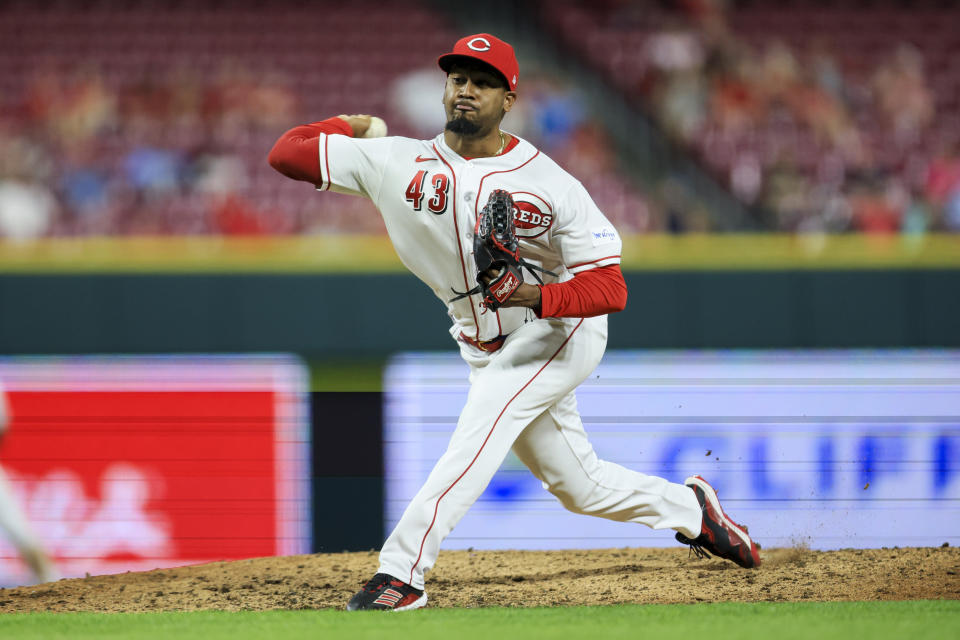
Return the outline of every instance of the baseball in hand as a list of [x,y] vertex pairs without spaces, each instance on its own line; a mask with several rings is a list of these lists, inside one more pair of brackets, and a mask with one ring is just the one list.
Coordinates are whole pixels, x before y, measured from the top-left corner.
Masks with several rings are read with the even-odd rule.
[[371,116],[369,125],[363,136],[365,138],[377,138],[387,136],[387,126],[385,122],[382,118],[375,116]]

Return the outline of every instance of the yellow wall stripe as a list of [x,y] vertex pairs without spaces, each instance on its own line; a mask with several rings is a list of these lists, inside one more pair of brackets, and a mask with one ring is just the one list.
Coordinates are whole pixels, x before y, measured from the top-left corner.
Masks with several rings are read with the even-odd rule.
[[640,235],[625,238],[623,265],[626,270],[728,270],[863,269],[960,268],[960,235],[888,236],[805,234],[733,234],[717,235],[693,234],[684,236]]
[[[0,241],[0,273],[373,273],[400,272],[404,270],[386,236],[331,235],[327,236],[221,237],[118,237],[53,238],[30,242]],[[694,235],[632,235],[624,238],[623,268],[630,271],[667,270],[739,270],[960,268],[960,235],[891,236],[754,234]]]

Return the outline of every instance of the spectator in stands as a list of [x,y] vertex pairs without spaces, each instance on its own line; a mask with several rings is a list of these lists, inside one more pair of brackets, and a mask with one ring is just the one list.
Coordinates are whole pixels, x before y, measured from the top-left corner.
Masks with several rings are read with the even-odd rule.
[[[444,127],[444,115],[435,108],[435,95],[442,90],[442,77],[438,78],[434,66],[416,69],[396,79],[390,89],[392,101],[401,117],[413,128],[416,134],[425,138]],[[513,113],[510,120],[514,119]]]
[[745,46],[740,48],[733,58],[728,61],[727,65],[715,80],[710,101],[712,118],[717,122],[722,130],[736,134],[752,130],[757,122],[765,115],[765,104],[764,97],[756,85],[756,80],[759,76],[757,61]]
[[854,230],[871,234],[891,234],[899,231],[901,222],[901,213],[897,208],[897,202],[886,193],[882,177],[875,177],[863,181],[856,189],[851,198]]
[[785,99],[800,122],[806,124],[813,134],[816,142],[827,148],[848,144],[849,137],[858,135],[843,104],[818,84],[812,75],[804,74],[804,79],[797,78],[787,91]]
[[110,234],[114,232],[112,216],[114,205],[110,187],[111,181],[111,173],[107,164],[108,154],[102,151],[92,139],[64,145],[61,151],[61,162],[57,190],[66,211],[61,223],[70,226],[71,231],[78,233]]
[[531,103],[527,110],[532,126],[533,139],[541,141],[544,148],[550,150],[570,143],[572,138],[587,120],[584,107],[578,93],[571,87],[558,79],[547,77],[540,77],[534,90],[530,92]]
[[920,51],[908,43],[900,43],[891,59],[882,63],[873,76],[872,84],[877,96],[877,102],[883,114],[892,126],[893,136],[900,142],[911,142],[917,139],[921,131],[930,124],[934,116],[933,97],[927,85],[923,65],[923,57]]
[[960,189],[960,144],[954,141],[945,141],[940,144],[937,154],[931,161],[928,168],[924,191],[926,197],[935,209],[944,209],[948,203]]
[[662,123],[668,134],[681,141],[688,143],[701,131],[707,116],[708,85],[705,76],[698,70],[687,70],[669,75],[652,97]]
[[732,192],[740,201],[749,206],[754,205],[759,198],[763,184],[763,172],[760,160],[756,153],[748,152],[738,154],[734,160],[730,171],[729,182]]
[[902,216],[901,227],[902,232],[909,235],[918,235],[926,233],[930,229],[934,222],[932,209],[929,204],[923,197],[922,192],[918,189],[914,189]]
[[816,85],[840,103],[847,104],[848,99],[846,81],[841,71],[834,55],[827,41],[820,37],[816,37],[813,41],[808,59],[807,67]]
[[19,241],[31,240],[45,235],[50,227],[58,208],[52,192],[41,184],[14,178],[0,179],[0,236]]
[[47,233],[53,223],[58,210],[58,205],[55,196],[44,183],[50,174],[52,162],[42,146],[24,137],[0,138],[0,236],[19,241],[35,239]]
[[116,97],[105,87],[101,73],[93,65],[82,65],[61,73],[53,68],[37,69],[28,82],[23,101],[23,108],[29,119],[41,125],[57,139],[69,141],[85,140],[112,126],[116,118]]
[[793,52],[783,41],[774,40],[768,46],[758,61],[756,73],[753,77],[755,89],[766,103],[787,103],[788,95],[799,84],[801,76],[798,62]]
[[944,230],[952,232],[960,232],[960,188],[956,188],[949,194],[943,210],[943,226]]
[[799,169],[790,151],[783,151],[768,173],[760,200],[766,227],[784,231],[796,231],[808,214],[810,186],[807,179]]

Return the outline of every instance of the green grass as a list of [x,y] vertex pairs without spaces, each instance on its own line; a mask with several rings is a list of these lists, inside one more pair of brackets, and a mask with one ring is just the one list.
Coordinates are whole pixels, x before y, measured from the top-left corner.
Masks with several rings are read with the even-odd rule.
[[526,609],[430,609],[402,614],[350,613],[339,611],[201,612],[133,614],[0,614],[0,637],[22,640],[153,639],[265,640],[303,638],[446,640],[481,638],[537,640],[541,638],[606,640],[612,638],[663,640],[698,638],[709,640],[783,640],[814,638],[820,640],[960,638],[960,601],[917,601],[913,602],[707,604],[695,605],[644,605]]

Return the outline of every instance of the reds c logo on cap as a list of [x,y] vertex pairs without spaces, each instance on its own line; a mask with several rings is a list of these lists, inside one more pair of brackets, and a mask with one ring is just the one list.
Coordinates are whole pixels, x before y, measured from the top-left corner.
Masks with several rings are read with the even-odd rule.
[[490,50],[492,46],[489,41],[485,38],[481,37],[475,37],[466,43],[468,47],[476,51],[482,52]]
[[480,33],[466,36],[456,42],[452,52],[439,56],[438,65],[445,71],[449,73],[451,67],[459,58],[472,58],[480,61],[490,66],[501,75],[511,91],[516,91],[519,73],[519,68],[514,51],[511,45],[488,33]]

